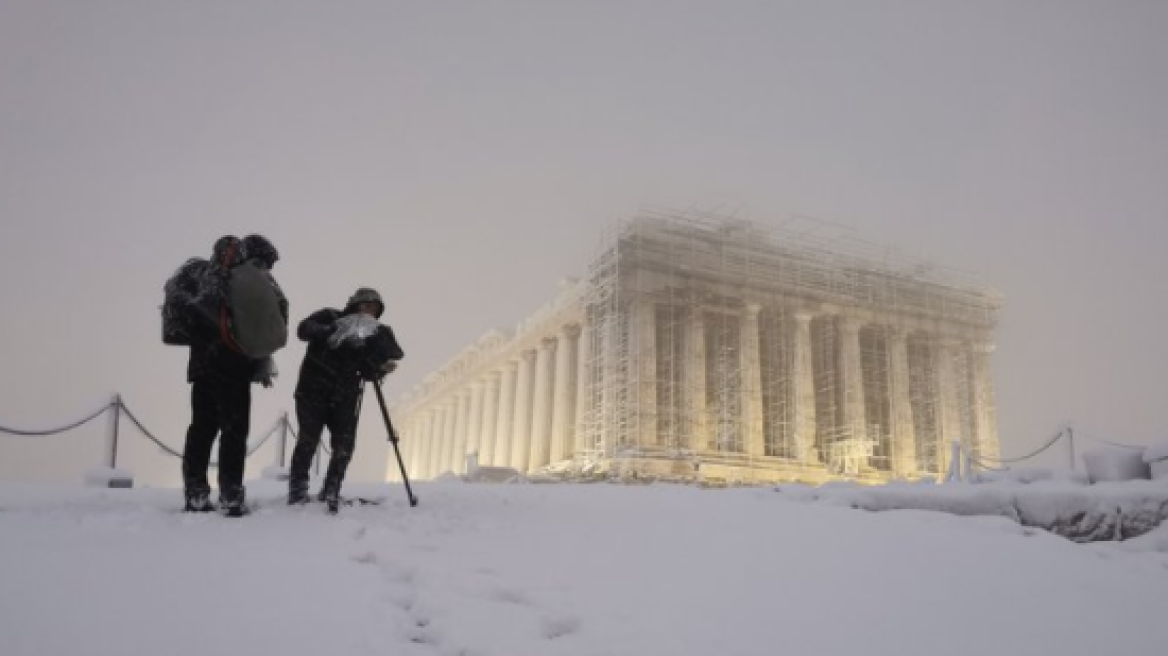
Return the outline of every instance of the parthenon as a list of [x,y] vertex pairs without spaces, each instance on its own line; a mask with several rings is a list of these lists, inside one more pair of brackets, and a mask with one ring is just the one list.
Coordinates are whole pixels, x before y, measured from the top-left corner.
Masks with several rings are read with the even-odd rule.
[[402,451],[410,475],[425,479],[478,466],[508,467],[528,476],[596,475],[620,478],[685,479],[744,484],[787,481],[820,482],[845,479],[872,482],[933,477],[946,471],[955,441],[976,457],[996,458],[998,442],[990,360],[1001,295],[929,263],[908,258],[805,220],[777,226],[694,212],[647,211],[612,225],[583,278],[563,280],[558,297],[508,332],[490,331],[399,400],[392,411],[403,432]]

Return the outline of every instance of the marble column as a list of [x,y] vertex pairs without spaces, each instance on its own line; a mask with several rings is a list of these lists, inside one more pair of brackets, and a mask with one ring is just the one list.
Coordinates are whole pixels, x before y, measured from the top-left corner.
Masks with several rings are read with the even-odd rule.
[[906,332],[898,327],[887,330],[889,367],[892,449],[892,469],[895,475],[903,477],[915,474],[918,468],[917,461],[915,432],[911,402],[909,364]]
[[1000,457],[994,397],[994,389],[990,359],[995,347],[992,343],[983,342],[975,345],[972,353],[971,382],[973,393],[973,415],[975,423],[974,445],[975,453],[980,459],[988,459],[991,463]]
[[[428,411],[414,413],[416,418],[412,423],[414,430],[409,433],[407,439],[401,440],[399,445],[405,464],[408,473],[413,476],[418,476],[420,472],[420,464],[427,440],[427,432],[429,428],[430,417]],[[397,479],[401,476],[396,465],[396,458],[391,444],[389,450],[387,468],[391,478]]]
[[457,392],[455,428],[452,439],[452,447],[449,461],[447,465],[453,473],[458,474],[465,473],[465,459],[467,451],[467,438],[469,426],[470,394],[470,389],[464,389]]
[[845,315],[840,318],[840,360],[841,378],[844,388],[843,413],[843,423],[847,429],[849,438],[855,440],[867,440],[866,413],[859,333],[863,320],[859,318]]
[[543,338],[537,351],[535,366],[531,439],[531,446],[528,463],[528,471],[535,471],[547,465],[549,461],[553,408],[553,370],[557,345],[555,338]]
[[692,303],[689,307],[687,326],[684,332],[686,358],[684,364],[686,382],[684,396],[685,412],[688,416],[690,442],[689,447],[696,452],[708,450],[711,439],[707,406],[707,376],[705,314],[703,306],[698,303]]
[[506,467],[512,466],[510,458],[514,436],[513,419],[515,409],[516,383],[520,361],[512,360],[505,365],[501,375],[501,383],[495,434],[495,450],[492,462],[493,466]]
[[426,411],[430,418],[421,451],[418,456],[417,469],[411,474],[420,479],[424,479],[429,478],[429,456],[434,444],[434,426],[438,419],[435,408],[431,407]]
[[483,403],[482,430],[480,445],[480,465],[493,465],[496,447],[496,436],[499,406],[500,384],[501,375],[497,371],[489,373],[486,379]]
[[586,323],[581,326],[575,357],[576,368],[575,430],[571,446],[567,453],[567,457],[574,457],[578,452],[591,450],[596,447],[593,443],[594,437],[589,430],[588,425],[590,413],[593,409],[591,405],[592,396],[590,388],[592,335],[592,327]]
[[432,456],[438,442],[442,419],[440,410],[436,407],[432,407],[426,411],[429,419],[422,450],[419,456],[416,476],[426,479],[432,477]]
[[477,380],[471,384],[470,411],[468,426],[467,453],[476,455],[476,461],[481,453],[483,406],[485,387],[485,381]]
[[942,467],[940,474],[944,475],[949,469],[952,458],[952,443],[962,441],[960,387],[957,380],[957,369],[954,361],[960,352],[960,344],[954,339],[940,339],[935,342],[937,351],[937,390],[938,424],[940,439],[938,452]]
[[761,457],[766,455],[763,410],[760,353],[759,315],[761,308],[759,304],[751,302],[746,304],[742,317],[740,343],[740,367],[742,378],[742,409],[743,443],[746,453],[752,457]]
[[513,433],[510,457],[511,466],[522,473],[527,472],[531,448],[531,433],[533,414],[533,379],[536,355],[535,350],[526,350],[522,354],[517,376],[514,412],[512,420]]
[[558,340],[558,346],[556,351],[552,414],[551,441],[549,461],[555,463],[571,457],[573,450],[572,445],[575,421],[576,389],[576,354],[580,329],[579,324],[571,324],[562,327]]
[[640,447],[656,446],[658,442],[657,427],[657,385],[656,306],[651,299],[643,299],[634,303],[633,322],[631,328],[634,338],[636,377],[637,384],[635,401],[637,405],[637,433],[629,437]]
[[816,444],[817,435],[815,392],[810,324],[815,315],[806,311],[795,311],[794,316],[794,329],[792,373],[793,385],[794,421],[794,430],[795,460],[812,466],[821,462]]
[[443,414],[442,435],[440,443],[440,448],[436,451],[434,463],[434,476],[438,476],[450,470],[450,463],[452,458],[455,428],[455,422],[457,411],[457,398],[450,398],[443,405]]

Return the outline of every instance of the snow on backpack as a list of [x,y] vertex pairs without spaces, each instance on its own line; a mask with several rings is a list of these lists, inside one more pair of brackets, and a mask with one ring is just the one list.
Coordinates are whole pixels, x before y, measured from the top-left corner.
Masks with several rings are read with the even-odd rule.
[[227,291],[224,305],[221,310],[219,323],[222,337],[229,347],[254,359],[267,357],[286,345],[288,333],[285,301],[277,283],[269,272],[256,266],[249,261],[231,268],[227,282]]
[[191,344],[191,328],[187,315],[179,310],[181,306],[190,302],[199,294],[199,281],[209,267],[209,261],[199,258],[192,258],[182,265],[164,284],[164,301],[161,307],[162,323],[162,342],[168,345],[187,346]]

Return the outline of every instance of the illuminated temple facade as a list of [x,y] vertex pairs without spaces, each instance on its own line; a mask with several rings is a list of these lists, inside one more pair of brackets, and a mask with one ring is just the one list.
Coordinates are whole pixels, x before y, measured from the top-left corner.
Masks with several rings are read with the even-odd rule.
[[997,458],[998,441],[990,361],[1001,296],[926,263],[911,261],[848,237],[826,235],[815,225],[771,227],[732,218],[645,212],[610,229],[583,279],[563,281],[557,298],[507,332],[490,331],[397,402],[392,411],[404,437],[401,450],[411,477],[426,479],[479,466],[509,467],[529,476],[694,480],[728,484],[852,479],[873,482],[938,476],[948,467],[952,444],[959,443],[975,458]]

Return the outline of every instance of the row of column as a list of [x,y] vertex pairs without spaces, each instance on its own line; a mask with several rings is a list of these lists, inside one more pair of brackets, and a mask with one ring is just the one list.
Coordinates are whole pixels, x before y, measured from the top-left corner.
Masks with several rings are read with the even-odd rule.
[[[971,398],[963,400],[953,364],[955,356],[964,355],[968,346],[952,340],[934,340],[936,368],[933,408],[940,446],[967,436],[980,451],[995,450],[996,434],[988,356],[991,349],[974,346],[971,356]],[[809,465],[821,464],[818,447],[824,442],[816,415],[817,396],[811,322],[822,316],[801,310],[792,313],[791,393],[794,460]],[[889,466],[900,474],[917,472],[917,438],[914,428],[907,332],[900,328],[880,327],[886,337],[888,402],[892,459]],[[766,457],[759,319],[762,305],[748,302],[741,313],[739,343],[741,438],[745,453],[753,457]],[[831,374],[844,390],[838,399],[843,439],[868,440],[869,436],[860,333],[869,322],[862,317],[840,315],[836,371]],[[656,313],[653,303],[646,300],[632,309],[638,393],[638,436],[641,445],[658,445],[656,396],[657,346]],[[705,313],[700,306],[691,306],[682,345],[690,386],[681,400],[696,419],[693,448],[700,450],[709,442],[706,369]],[[972,417],[972,426],[963,426],[963,417]]]
[[572,456],[581,374],[581,329],[577,323],[562,327],[557,335],[542,338],[534,348],[520,350],[516,356],[449,395],[447,399],[414,414],[410,424],[415,437],[405,454],[410,471],[420,478],[431,478],[447,472],[463,475],[471,464],[511,467],[521,472],[533,471]]
[[[571,324],[514,357],[410,417],[410,443],[404,449],[410,471],[425,479],[445,472],[466,473],[468,454],[481,465],[508,466],[525,473],[571,457],[577,450],[578,418],[585,406],[584,364],[589,341],[578,324]],[[937,435],[917,435],[914,413],[927,410],[913,404],[908,332],[900,328],[881,326],[887,357],[885,376],[890,468],[898,474],[913,474],[925,463],[918,462],[918,440],[933,440],[941,459],[947,458],[947,442],[967,438],[982,455],[996,456],[996,432],[989,367],[989,349],[948,340],[932,340],[930,422]],[[821,465],[822,448],[841,439],[868,440],[869,436],[860,332],[871,322],[859,316],[839,315],[832,378],[843,390],[832,402],[839,414],[818,419],[817,403],[827,391],[816,389],[817,363],[813,343],[813,322],[829,315],[795,310],[790,325],[790,442],[793,460],[809,466]],[[739,343],[740,398],[735,409],[743,452],[753,457],[767,457],[760,334],[761,304],[747,303],[741,313]],[[656,306],[647,300],[633,304],[630,314],[635,392],[633,414],[638,419],[630,438],[642,446],[661,445],[657,416],[657,345]],[[724,385],[726,381],[707,381],[706,311],[700,306],[691,306],[680,347],[688,380],[679,400],[694,419],[692,449],[704,451],[714,429],[708,406],[708,386]],[[959,372],[954,363],[957,356],[970,358],[968,370]],[[614,396],[600,395],[599,404],[620,402]]]

